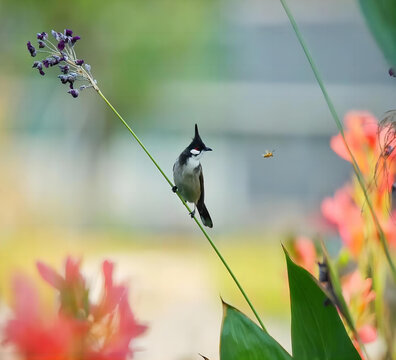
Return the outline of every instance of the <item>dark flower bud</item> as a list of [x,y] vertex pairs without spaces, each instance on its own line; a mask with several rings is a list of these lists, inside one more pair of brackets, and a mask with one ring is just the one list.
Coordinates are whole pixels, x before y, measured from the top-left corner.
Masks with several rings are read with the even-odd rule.
[[71,94],[73,98],[77,98],[79,94],[79,91],[76,89],[72,89],[67,92]]
[[33,64],[32,68],[42,69],[42,63],[39,61],[35,61]]
[[59,65],[60,69],[63,74],[67,74],[69,72],[70,68],[68,65]]
[[75,64],[81,66],[84,62],[84,60],[82,59],[78,59],[74,62],[77,63]]
[[60,51],[64,50],[65,46],[65,42],[62,38],[62,40],[60,40],[58,44],[57,45],[57,46]]
[[53,55],[51,61],[50,66],[53,66],[59,64],[60,60],[61,62],[61,57],[57,56],[58,55]]
[[394,68],[390,68],[388,72],[390,76],[395,77],[396,77],[396,74]]
[[77,41],[81,39],[80,36],[76,36],[72,37],[71,42],[73,46]]
[[68,81],[68,77],[65,75],[58,75],[58,78],[61,80],[62,84],[66,84]]
[[39,69],[39,71],[40,75],[44,76],[45,74],[43,70],[41,69]]
[[44,42],[40,40],[38,41],[39,47],[40,48],[44,48],[46,46]]
[[34,57],[36,56],[36,50],[34,46],[32,45],[30,41],[28,41],[27,44],[27,48],[30,53],[31,56]]
[[42,61],[42,62],[45,67],[48,68],[51,63],[51,58],[47,58]]
[[45,32],[41,32],[43,33],[37,33],[37,39],[40,40],[46,40],[48,38],[48,34]]
[[51,30],[51,32],[52,36],[56,39],[54,40],[60,41],[61,39],[59,35],[60,35],[59,33],[53,30]]
[[65,29],[64,32],[65,36],[72,36],[73,32],[73,31],[69,29]]

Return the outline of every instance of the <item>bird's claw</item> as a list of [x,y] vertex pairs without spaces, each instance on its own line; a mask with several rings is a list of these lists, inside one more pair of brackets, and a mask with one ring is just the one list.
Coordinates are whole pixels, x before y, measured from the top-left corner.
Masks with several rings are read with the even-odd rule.
[[195,214],[195,208],[194,210],[189,213],[189,215],[192,217],[190,218],[194,218]]
[[172,189],[173,192],[176,193],[178,189],[177,186],[173,186]]

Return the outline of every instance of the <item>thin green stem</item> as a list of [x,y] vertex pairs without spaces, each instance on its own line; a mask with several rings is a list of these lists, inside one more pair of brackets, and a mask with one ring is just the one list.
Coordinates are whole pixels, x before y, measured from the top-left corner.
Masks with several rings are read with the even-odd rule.
[[355,174],[359,184],[362,190],[374,222],[378,236],[382,245],[385,254],[393,276],[394,281],[396,282],[396,268],[392,260],[385,235],[374,209],[366,188],[363,176],[354,156],[346,140],[343,127],[339,117],[325,87],[322,79],[314,61],[309,51],[304,39],[294,18],[285,0],[280,0],[281,3],[287,15],[302,48],[305,54],[324,97],[331,114],[340,132],[346,148],[350,156]]
[[[195,216],[193,218],[200,229],[221,261],[234,281],[256,318],[263,330],[266,331],[266,329],[256,310],[236,277],[228,264],[208,234],[200,223]],[[172,189],[173,188],[173,184],[158,164],[150,153],[131,128],[98,88],[97,91],[98,93],[110,108],[121,121],[139,144],[150,159],[168,183]],[[176,193],[177,195],[190,214],[191,213],[191,209],[185,201],[177,191]]]

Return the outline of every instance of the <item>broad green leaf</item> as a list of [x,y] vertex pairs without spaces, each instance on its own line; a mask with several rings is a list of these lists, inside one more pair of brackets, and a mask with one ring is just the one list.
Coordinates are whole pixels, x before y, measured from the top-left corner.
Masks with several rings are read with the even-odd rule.
[[359,0],[360,5],[368,26],[390,65],[395,67],[396,63],[396,0]]
[[230,305],[223,303],[223,321],[221,333],[220,350],[220,360],[291,360],[292,358],[268,333],[264,331],[246,316]]
[[291,311],[292,323],[291,330],[292,340],[293,358],[297,360],[362,360],[352,343],[338,314],[336,309],[332,303],[326,304],[327,297],[318,284],[317,280],[307,271],[294,263],[290,258],[286,250],[284,248],[287,263],[291,303]]

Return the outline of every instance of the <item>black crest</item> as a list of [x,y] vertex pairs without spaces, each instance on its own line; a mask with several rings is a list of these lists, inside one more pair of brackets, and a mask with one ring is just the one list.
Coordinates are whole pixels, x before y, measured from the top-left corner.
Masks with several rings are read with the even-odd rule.
[[206,152],[209,148],[206,147],[201,138],[198,131],[198,127],[196,123],[195,125],[195,133],[194,137],[192,141],[188,147],[189,150],[194,149],[196,149],[200,151],[202,150],[206,150]]

